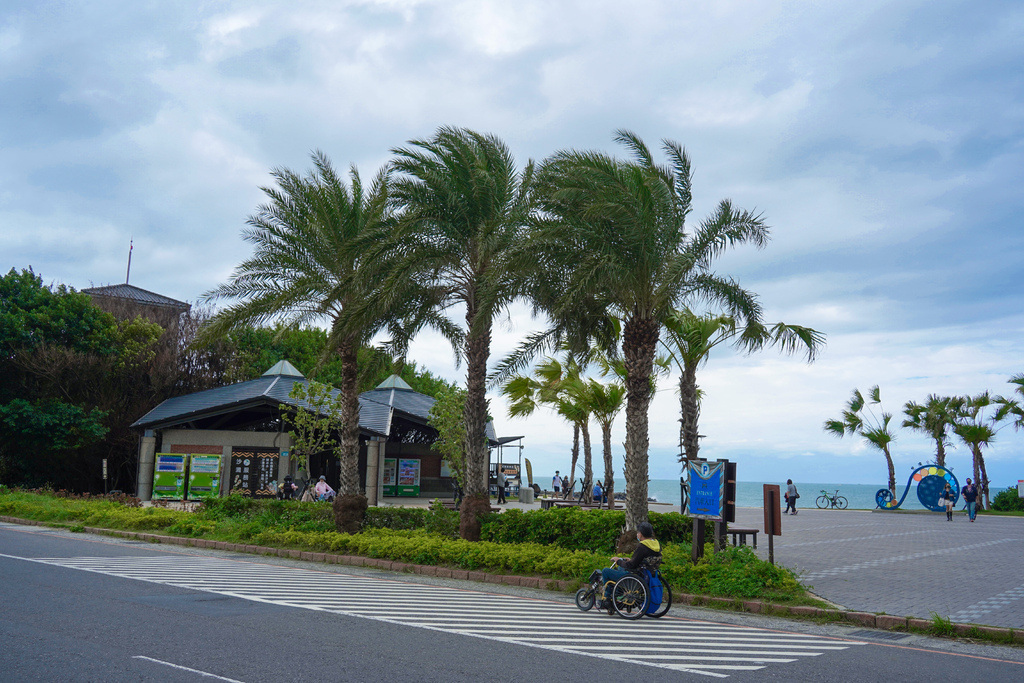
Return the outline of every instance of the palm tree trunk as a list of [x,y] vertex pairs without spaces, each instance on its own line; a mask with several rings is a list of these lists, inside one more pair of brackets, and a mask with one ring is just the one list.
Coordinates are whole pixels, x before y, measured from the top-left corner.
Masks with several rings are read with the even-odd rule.
[[979,499],[980,504],[983,497],[984,502],[981,509],[990,509],[989,488],[989,484],[984,459],[980,447],[979,448],[977,454],[978,465],[980,469],[980,479],[977,480],[980,494]]
[[611,435],[612,424],[610,420],[602,423],[602,440],[605,471],[604,476],[604,492],[607,497],[607,505],[608,509],[614,508],[614,472],[612,456]]
[[896,497],[896,486],[894,464],[888,448],[884,448],[883,453],[887,461],[889,480],[889,489],[893,496]]
[[980,490],[981,482],[979,463],[981,456],[980,446],[976,444],[971,444],[973,459],[973,481]]
[[580,426],[583,438],[584,462],[584,469],[582,499],[585,503],[592,503],[593,497],[593,482],[592,449],[588,423],[584,423]]
[[573,429],[573,442],[571,454],[571,463],[569,479],[570,485],[563,487],[563,499],[568,499],[575,481],[575,471],[577,464],[580,451],[580,428],[578,424],[574,424]]
[[634,531],[640,523],[648,521],[648,486],[649,406],[651,398],[651,377],[659,332],[658,323],[651,319],[630,318],[624,326],[622,347],[626,372],[625,382],[627,395],[626,408],[625,472],[627,497],[626,502],[626,531]]
[[698,426],[700,409],[696,379],[696,364],[685,363],[679,383],[681,415],[680,438],[686,460],[698,460],[699,445]]
[[945,451],[944,444],[942,439],[936,439],[937,448],[936,457],[936,463],[938,467],[945,468]]
[[340,414],[341,424],[338,456],[340,461],[340,478],[338,496],[360,494],[358,459],[359,445],[359,419],[357,354],[358,346],[351,337],[344,340],[339,347],[339,353],[342,363],[342,372],[340,396],[341,406]]
[[490,323],[479,330],[474,330],[475,307],[470,306],[467,311],[467,324],[470,331],[466,341],[467,379],[467,391],[464,414],[466,428],[465,483],[466,498],[471,504],[461,506],[460,533],[465,540],[477,541],[480,537],[480,521],[476,515],[490,507],[488,480],[489,451],[486,436],[486,365],[489,355]]

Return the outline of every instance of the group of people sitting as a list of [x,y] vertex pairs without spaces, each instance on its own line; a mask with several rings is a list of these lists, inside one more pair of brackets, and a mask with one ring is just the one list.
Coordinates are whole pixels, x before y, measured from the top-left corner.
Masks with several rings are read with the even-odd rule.
[[[305,502],[316,501],[328,501],[333,500],[336,496],[335,490],[327,484],[325,475],[321,475],[314,487],[307,486],[301,495],[301,500]],[[294,481],[292,475],[286,475],[279,491],[279,497],[283,500],[291,500],[298,496],[299,487]]]

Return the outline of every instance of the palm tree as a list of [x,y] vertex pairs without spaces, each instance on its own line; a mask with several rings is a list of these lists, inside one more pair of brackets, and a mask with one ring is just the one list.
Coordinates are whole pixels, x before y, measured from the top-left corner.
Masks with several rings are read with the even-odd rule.
[[730,246],[747,242],[763,247],[769,235],[761,216],[734,208],[729,200],[722,200],[715,211],[691,232],[684,225],[691,208],[691,174],[689,157],[677,143],[665,140],[662,146],[669,160],[667,167],[657,164],[645,143],[631,132],[620,131],[615,139],[626,146],[632,157],[627,162],[599,152],[562,151],[547,159],[538,173],[537,193],[540,210],[519,262],[524,270],[533,267],[533,282],[545,283],[531,290],[535,305],[553,321],[553,330],[568,335],[574,326],[576,338],[569,340],[574,351],[612,317],[622,321],[621,351],[626,370],[626,525],[631,530],[647,519],[648,438],[648,409],[652,395],[650,383],[662,321],[687,300],[704,299],[743,319],[758,320],[760,311],[753,297],[732,280],[715,275],[710,268],[715,258]]
[[983,499],[982,509],[990,508],[989,483],[982,449],[989,446],[993,443],[998,432],[1005,426],[1004,421],[1014,413],[1014,403],[999,396],[992,396],[986,391],[972,397],[964,397],[953,425],[953,431],[972,452],[975,482],[978,486]]
[[877,385],[869,391],[869,401],[866,401],[860,391],[855,389],[851,398],[843,412],[842,419],[825,420],[824,430],[840,438],[846,435],[858,435],[883,453],[887,463],[889,480],[889,490],[894,497],[896,491],[895,472],[890,447],[896,438],[890,427],[893,414],[882,411],[880,419],[871,410],[871,406],[880,404],[880,391]]
[[616,382],[605,384],[592,379],[589,383],[590,406],[593,415],[601,426],[603,455],[605,469],[604,478],[604,493],[607,497],[609,510],[614,506],[614,471],[611,446],[611,429],[614,420],[624,405],[625,397],[625,388],[623,384]]
[[[1020,402],[1004,398],[1003,401],[1008,404],[1012,404],[1010,410],[1015,419],[1014,423],[1015,431],[1024,428],[1024,408]],[[1015,385],[1014,389],[1016,393],[1020,395],[1021,400],[1024,400],[1024,373],[1012,376],[1008,383]]]
[[207,339],[222,336],[231,330],[275,320],[285,324],[280,329],[315,324],[326,318],[332,324],[324,354],[338,353],[343,367],[340,385],[341,423],[338,451],[341,466],[339,497],[359,495],[358,450],[359,417],[357,351],[382,329],[389,328],[397,334],[401,317],[394,308],[378,308],[355,324],[346,318],[346,311],[366,298],[374,278],[366,272],[373,264],[365,262],[362,246],[367,235],[377,231],[389,221],[387,174],[381,173],[366,187],[354,166],[350,172],[350,185],[341,178],[323,152],[312,153],[314,169],[304,177],[286,168],[275,168],[271,174],[278,186],[261,188],[270,200],[248,219],[244,239],[254,245],[254,255],[238,265],[228,281],[202,296],[208,302],[230,299],[237,301],[213,316],[203,332]]
[[465,129],[442,127],[430,139],[409,141],[408,146],[393,149],[392,169],[398,174],[393,181],[392,199],[401,216],[391,237],[377,253],[388,263],[389,273],[381,288],[384,295],[401,299],[410,280],[422,285],[426,293],[422,300],[441,313],[460,307],[464,313],[465,327],[462,341],[449,334],[467,364],[465,416],[468,439],[466,455],[466,501],[461,508],[461,531],[463,538],[478,540],[480,523],[476,515],[489,508],[488,481],[488,450],[486,440],[471,435],[484,435],[487,418],[486,381],[493,319],[517,296],[516,272],[509,267],[508,256],[520,240],[531,209],[532,163],[518,173],[513,156],[500,139]]
[[804,351],[808,363],[813,362],[824,345],[825,335],[811,328],[778,322],[769,326],[754,320],[744,324],[734,316],[723,314],[696,314],[685,308],[672,312],[664,322],[665,339],[660,341],[680,371],[679,388],[681,418],[680,442],[683,446],[680,460],[697,460],[699,450],[698,426],[701,394],[696,381],[696,372],[708,359],[712,350],[723,343],[730,342],[750,354],[770,346],[776,346],[784,353],[789,354]]
[[962,404],[962,399],[958,397],[940,397],[931,393],[923,405],[909,400],[904,407],[904,414],[908,417],[902,423],[903,428],[910,428],[925,434],[934,440],[936,445],[936,465],[945,468],[946,447],[950,444],[947,433],[954,424],[957,413]]
[[516,376],[507,381],[501,391],[510,401],[509,410],[511,417],[525,417],[533,414],[540,405],[546,405],[553,409],[573,426],[574,432],[570,473],[574,479],[578,459],[581,433],[583,438],[584,464],[584,483],[592,481],[592,449],[589,428],[591,409],[588,382],[581,377],[581,369],[570,355],[564,364],[554,358],[549,357],[535,367],[532,376]]

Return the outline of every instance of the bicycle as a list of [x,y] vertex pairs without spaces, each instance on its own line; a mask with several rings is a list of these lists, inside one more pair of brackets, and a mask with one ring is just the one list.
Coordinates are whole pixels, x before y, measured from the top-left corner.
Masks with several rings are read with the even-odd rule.
[[816,506],[820,509],[846,509],[848,505],[848,499],[838,494],[838,489],[832,496],[825,490],[821,490],[822,495],[816,499]]

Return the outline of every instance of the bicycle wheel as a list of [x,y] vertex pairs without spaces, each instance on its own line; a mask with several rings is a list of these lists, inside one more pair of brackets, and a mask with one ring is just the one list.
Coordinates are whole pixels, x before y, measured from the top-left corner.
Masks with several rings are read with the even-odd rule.
[[612,601],[615,611],[623,618],[632,620],[639,619],[644,615],[648,599],[647,589],[638,577],[630,575],[622,578],[614,585]]
[[848,505],[848,501],[845,497],[839,496],[836,499],[836,506],[840,509],[846,509]]
[[830,498],[824,495],[820,495],[816,500],[816,506],[820,509],[826,509],[830,507]]
[[670,586],[665,580],[661,579],[663,590],[663,594],[661,606],[656,611],[647,613],[647,617],[659,618],[665,615],[670,609],[672,601],[672,595]]
[[578,608],[583,611],[588,611],[593,608],[595,601],[595,594],[592,587],[588,586],[579,589],[576,593],[575,598],[575,603]]

